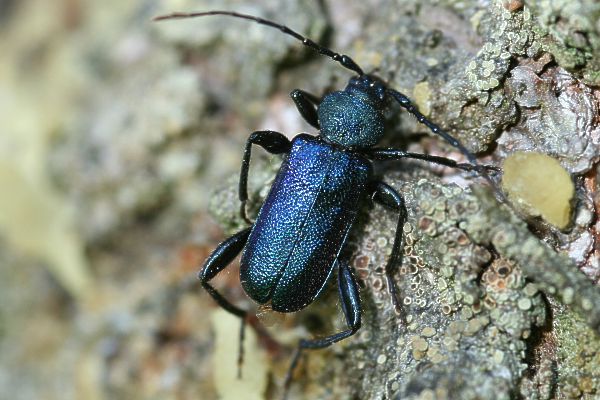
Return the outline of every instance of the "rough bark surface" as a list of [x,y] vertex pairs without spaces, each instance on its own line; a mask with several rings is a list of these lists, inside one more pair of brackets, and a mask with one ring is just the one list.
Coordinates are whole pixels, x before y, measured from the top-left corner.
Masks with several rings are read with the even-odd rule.
[[[329,1],[119,1],[65,0],[51,6],[42,0],[0,1],[0,43],[6,63],[0,67],[0,192],[0,397],[15,399],[191,399],[278,399],[293,347],[299,338],[324,336],[344,326],[334,285],[307,310],[282,318],[265,310],[255,310],[265,329],[248,329],[242,381],[235,378],[239,322],[219,309],[194,279],[199,266],[221,240],[246,225],[239,215],[237,182],[244,141],[253,130],[273,128],[290,136],[315,130],[302,121],[287,94],[296,87],[319,95],[343,88],[352,74],[277,31],[245,21],[223,18],[153,23],[151,17],[174,11],[229,9],[274,19],[352,58],[413,99],[422,112],[457,137],[485,163],[499,166],[515,151],[535,151],[551,155],[572,175],[576,191],[569,228],[561,231],[535,216],[497,202],[483,178],[414,161],[380,164],[377,173],[405,197],[409,216],[405,227],[404,261],[396,276],[403,309],[393,310],[383,269],[390,251],[398,216],[366,203],[346,250],[361,287],[363,326],[357,335],[328,349],[306,353],[293,380],[289,398],[324,399],[589,399],[600,397],[600,205],[598,160],[600,155],[600,6],[595,0]],[[390,107],[386,145],[461,159],[460,155],[397,107]],[[256,151],[251,171],[249,215],[257,212],[281,159]],[[255,311],[239,286],[236,264],[215,283],[231,301]]]

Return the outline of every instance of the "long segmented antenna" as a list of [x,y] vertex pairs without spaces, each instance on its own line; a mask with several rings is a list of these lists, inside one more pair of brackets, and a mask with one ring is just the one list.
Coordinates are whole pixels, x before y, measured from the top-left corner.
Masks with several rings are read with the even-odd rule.
[[278,29],[285,34],[289,35],[302,42],[302,44],[334,60],[344,67],[355,72],[360,76],[364,75],[363,71],[353,59],[349,56],[337,53],[326,47],[320,45],[308,38],[296,32],[284,25],[265,19],[251,15],[234,12],[230,11],[214,10],[215,11],[201,12],[183,13],[179,12],[160,16],[153,18],[154,21],[158,21],[176,19],[183,19],[215,15],[224,15],[249,20]]
[[[154,21],[159,21],[177,19],[183,19],[217,15],[223,15],[248,20],[277,29],[286,34],[302,42],[302,44],[332,59],[347,69],[355,72],[360,76],[366,75],[361,67],[350,57],[346,55],[340,54],[326,47],[322,46],[284,25],[256,16],[231,11],[217,10],[203,12],[177,12],[160,16],[153,18]],[[426,126],[435,134],[441,137],[448,143],[459,150],[467,159],[472,165],[479,166],[475,156],[459,141],[422,115],[407,96],[395,90],[387,88],[387,93],[393,97],[398,103],[410,113],[417,118],[418,121]],[[484,169],[480,169],[479,173],[490,183],[501,200],[505,202],[506,198],[496,185],[494,181]]]

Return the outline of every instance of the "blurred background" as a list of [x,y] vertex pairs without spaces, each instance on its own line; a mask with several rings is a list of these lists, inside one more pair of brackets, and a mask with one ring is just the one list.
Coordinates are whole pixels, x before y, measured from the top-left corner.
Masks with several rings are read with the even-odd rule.
[[[419,1],[326,1],[144,0],[130,1],[108,0],[0,0],[0,371],[0,399],[161,399],[270,398],[278,391],[291,353],[247,329],[244,380],[235,379],[239,322],[219,309],[199,286],[195,277],[200,265],[220,241],[242,227],[236,189],[243,146],[250,131],[272,128],[292,136],[301,131],[315,132],[299,116],[287,94],[296,87],[318,94],[344,86],[350,73],[309,52],[277,31],[246,22],[215,18],[190,21],[151,22],[152,17],[175,11],[229,9],[275,19],[351,55],[368,71],[376,67],[398,89],[413,95],[423,111],[449,119],[460,132],[482,132],[481,140],[466,144],[475,151],[486,150],[501,129],[515,125],[517,112],[498,96],[484,97],[504,78],[509,64],[485,76],[494,78],[466,96],[469,59],[483,60],[484,36],[476,26],[492,4],[520,11],[521,1],[426,2],[430,8],[421,13]],[[331,327],[309,313],[279,323],[278,342],[290,346],[309,332],[331,332]],[[254,211],[280,161],[259,152],[250,180]],[[227,296],[245,307],[251,307],[239,287],[236,264],[217,283]],[[558,63],[578,72],[592,86],[599,81],[593,57],[585,67],[569,63],[575,52],[560,57],[555,47]],[[398,126],[411,133],[417,130],[415,121],[404,116]],[[550,32],[558,37],[578,37],[571,27]],[[536,10],[552,21],[550,7],[539,0]],[[314,375],[323,370],[325,361],[311,356]],[[588,275],[597,282],[600,268],[589,268]],[[564,25],[578,25],[583,18],[563,19]],[[326,385],[312,389],[326,391],[332,376],[321,376]],[[330,305],[315,305],[327,311],[338,305],[335,296]],[[424,139],[428,151],[438,151],[437,145]],[[515,61],[526,51],[511,49]],[[573,6],[572,15],[586,15]],[[344,326],[339,314],[334,324]]]
[[[249,6],[233,1],[177,1],[7,0],[0,1],[0,210],[0,399],[114,399],[157,398],[216,399],[215,376],[223,375],[220,385],[226,397],[261,398],[268,384],[263,350],[257,348],[249,331],[244,382],[235,380],[239,323],[211,310],[217,309],[195,282],[199,265],[219,241],[236,228],[235,223],[224,231],[207,213],[213,191],[236,181],[244,141],[251,130],[259,128],[268,107],[262,107],[274,67],[257,70],[273,57],[283,57],[289,42],[282,38],[265,42],[264,31],[240,24],[223,31],[223,20],[187,24],[150,22],[153,16],[171,11],[222,8],[261,13],[262,6]],[[271,10],[284,20],[303,6],[299,28],[310,33],[309,19],[318,5],[273,5]],[[291,123],[269,122],[271,128],[296,132],[301,126],[295,115]],[[222,200],[236,219],[237,200],[233,196]],[[239,292],[235,269],[223,279],[230,279],[234,298]],[[213,365],[216,330],[224,346]],[[285,101],[284,112],[292,107],[285,91],[272,108]],[[250,56],[258,46],[266,49],[256,63]],[[254,81],[239,81],[250,73]],[[324,19],[315,29],[323,29]]]

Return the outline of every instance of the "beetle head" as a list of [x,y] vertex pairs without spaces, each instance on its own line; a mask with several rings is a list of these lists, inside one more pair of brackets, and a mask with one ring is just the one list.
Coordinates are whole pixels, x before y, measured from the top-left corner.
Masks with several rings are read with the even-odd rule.
[[378,108],[383,108],[385,103],[387,87],[383,81],[375,76],[365,74],[363,75],[354,77],[350,79],[348,84],[345,89],[345,91],[364,98],[365,100],[370,102]]

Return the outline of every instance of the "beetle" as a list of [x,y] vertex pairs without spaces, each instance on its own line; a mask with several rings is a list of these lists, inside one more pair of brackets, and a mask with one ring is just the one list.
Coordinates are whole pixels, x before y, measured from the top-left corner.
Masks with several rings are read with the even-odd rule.
[[[156,17],[155,21],[219,15],[245,19],[277,29],[298,40],[304,45],[330,58],[354,73],[344,90],[327,94],[321,99],[298,88],[291,92],[291,97],[301,116],[312,126],[319,130],[318,136],[300,134],[290,140],[280,132],[269,130],[254,131],[247,140],[242,160],[239,184],[240,214],[250,225],[219,244],[205,262],[199,274],[200,283],[222,308],[241,319],[239,365],[242,361],[242,344],[247,313],[223,297],[209,282],[241,253],[240,280],[245,293],[257,303],[270,306],[274,311],[285,313],[296,312],[308,306],[322,291],[333,272],[337,272],[339,297],[347,326],[346,330],[322,338],[300,340],[287,373],[284,387],[287,392],[291,377],[303,350],[323,348],[355,334],[361,326],[361,315],[359,289],[348,262],[341,254],[362,202],[368,198],[396,212],[398,220],[390,257],[385,267],[387,285],[394,306],[398,309],[399,303],[393,279],[394,270],[402,264],[403,228],[408,214],[402,196],[391,186],[373,177],[373,161],[411,158],[478,173],[493,183],[487,172],[496,168],[478,164],[474,155],[457,140],[419,112],[407,96],[389,87],[375,76],[368,74],[350,57],[320,45],[284,25],[255,16],[229,11],[214,10],[206,12],[177,13]],[[469,163],[460,163],[448,158],[376,146],[384,134],[384,111],[390,101],[395,101],[434,133],[462,152]],[[274,154],[285,154],[284,160],[254,223],[248,220],[246,212],[248,172],[253,144],[257,145]]]

